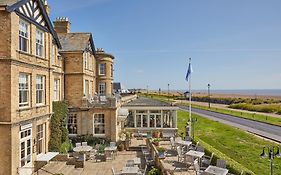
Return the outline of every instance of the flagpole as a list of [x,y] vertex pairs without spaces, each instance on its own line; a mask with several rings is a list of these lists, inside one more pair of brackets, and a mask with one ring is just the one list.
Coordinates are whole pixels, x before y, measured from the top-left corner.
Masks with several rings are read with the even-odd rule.
[[[191,108],[191,75],[190,73],[189,80],[189,119],[190,123],[189,121],[190,125],[190,128],[189,126],[190,131],[189,129],[190,137],[191,137],[193,133],[191,133],[192,129],[191,130],[192,125],[192,121]],[[189,66],[191,63],[191,58],[189,58]]]

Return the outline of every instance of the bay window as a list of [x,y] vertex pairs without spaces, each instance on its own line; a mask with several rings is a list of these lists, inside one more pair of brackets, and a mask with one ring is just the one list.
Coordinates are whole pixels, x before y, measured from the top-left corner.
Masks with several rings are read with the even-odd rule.
[[104,114],[95,114],[94,117],[94,134],[105,134],[105,118]]

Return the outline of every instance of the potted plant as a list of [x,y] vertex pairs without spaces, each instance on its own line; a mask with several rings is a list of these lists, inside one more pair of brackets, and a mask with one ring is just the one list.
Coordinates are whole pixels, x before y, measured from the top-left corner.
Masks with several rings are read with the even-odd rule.
[[159,147],[158,149],[157,147],[158,155],[160,158],[164,158],[165,156],[165,150],[166,152],[165,148],[161,147]]
[[157,146],[161,145],[160,144],[160,139],[159,138],[155,138],[154,140],[153,138],[153,143]]
[[160,170],[154,167],[148,172],[148,175],[161,175],[161,174]]
[[153,137],[156,138],[160,138],[160,133],[161,135],[160,131],[157,130],[153,132]]
[[125,147],[123,143],[121,143],[116,147],[118,147],[118,151],[124,151]]

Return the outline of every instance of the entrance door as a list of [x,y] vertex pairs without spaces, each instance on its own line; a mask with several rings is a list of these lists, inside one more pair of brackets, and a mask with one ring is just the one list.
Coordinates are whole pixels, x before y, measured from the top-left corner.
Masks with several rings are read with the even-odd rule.
[[20,132],[20,163],[19,174],[22,175],[31,175],[32,173],[32,137],[31,132],[32,134],[32,129],[30,128],[25,130],[24,130]]

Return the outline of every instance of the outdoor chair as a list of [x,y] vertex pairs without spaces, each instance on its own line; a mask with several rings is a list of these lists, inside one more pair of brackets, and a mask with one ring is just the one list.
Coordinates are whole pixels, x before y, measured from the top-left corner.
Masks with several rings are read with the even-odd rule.
[[146,165],[144,170],[140,170],[137,174],[138,175],[146,175],[147,173],[147,165]]
[[116,143],[114,142],[110,142],[110,147],[115,147],[116,145]]
[[112,165],[111,171],[112,169],[112,174],[115,175],[122,175],[122,173],[116,173],[115,169]]
[[184,157],[183,153],[182,155],[182,150],[180,146],[177,147],[178,161],[181,161]]
[[145,156],[150,154],[149,150],[145,147],[142,146],[141,148],[143,156],[144,155]]
[[202,159],[202,166],[207,168],[211,163],[214,155],[214,153],[212,153],[211,156],[208,156],[204,155]]
[[176,148],[174,139],[175,138],[171,137],[170,138],[171,149],[174,150]]
[[94,150],[90,151],[87,155],[87,159],[90,160],[94,160],[97,153],[96,150]]
[[192,144],[189,148],[189,150],[196,150],[199,144],[199,142],[197,142],[196,145]]
[[200,166],[198,161],[197,158],[194,162],[194,168],[196,172],[196,175],[203,175],[204,171],[200,169]]
[[81,143],[75,143],[75,147],[77,147],[81,146]]
[[226,164],[225,160],[219,159],[218,158],[216,165],[218,167],[222,168],[226,168]]
[[134,160],[127,160],[126,167],[134,167]]
[[189,167],[187,165],[185,162],[175,161],[173,163],[174,170],[181,170],[179,171],[183,170],[187,171]]
[[204,147],[203,147],[199,145],[198,145],[195,150],[200,152],[204,152]]
[[105,154],[106,160],[113,160],[114,154],[112,151],[105,151]]
[[82,146],[88,146],[87,143],[88,142],[82,142]]
[[185,158],[185,162],[187,165],[188,166],[194,166],[194,158],[192,156],[186,155]]
[[150,156],[152,155],[146,155],[145,157],[145,161],[147,166],[153,166],[155,163],[152,157]]

